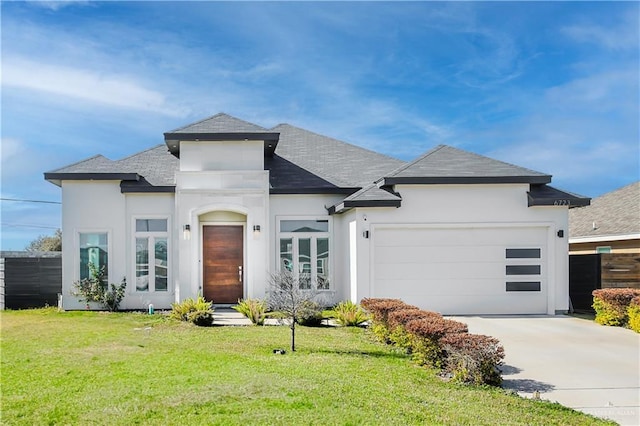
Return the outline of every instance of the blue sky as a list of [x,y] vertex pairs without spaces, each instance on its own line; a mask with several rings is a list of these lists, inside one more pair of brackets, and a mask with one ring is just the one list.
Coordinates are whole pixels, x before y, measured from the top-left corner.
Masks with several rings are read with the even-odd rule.
[[[2,38],[2,188],[2,198],[61,201],[61,189],[43,180],[43,173],[100,153],[115,160],[164,142],[161,133],[222,111],[266,127],[285,122],[409,161],[437,144],[447,144],[553,175],[553,186],[594,197],[639,180],[639,136],[639,4],[635,2],[307,2],[1,2]],[[21,249],[40,234],[51,234],[60,224],[60,205],[2,201],[2,250]]]

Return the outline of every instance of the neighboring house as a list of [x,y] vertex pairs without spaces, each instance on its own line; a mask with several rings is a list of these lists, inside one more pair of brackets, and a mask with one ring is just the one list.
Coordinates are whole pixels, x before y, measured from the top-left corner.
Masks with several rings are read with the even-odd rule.
[[621,253],[640,253],[640,181],[638,181],[593,199],[590,206],[571,210],[569,216],[569,246],[570,254]]
[[144,309],[151,302],[157,308],[168,308],[172,302],[201,294],[219,304],[235,304],[239,298],[263,298],[269,290],[269,275],[285,268],[299,278],[303,287],[317,287],[331,303],[347,299],[358,301],[366,297],[390,297],[447,314],[551,314],[568,309],[568,207],[586,205],[590,200],[549,187],[551,176],[447,146],[439,146],[408,163],[283,123],[269,130],[222,113],[164,134],[165,144],[114,162],[100,155],[45,174],[45,179],[62,187],[63,257],[63,302],[66,309],[85,308],[71,293],[72,283],[88,275],[88,263],[108,267],[109,282],[119,282],[125,275],[128,283],[123,309]]

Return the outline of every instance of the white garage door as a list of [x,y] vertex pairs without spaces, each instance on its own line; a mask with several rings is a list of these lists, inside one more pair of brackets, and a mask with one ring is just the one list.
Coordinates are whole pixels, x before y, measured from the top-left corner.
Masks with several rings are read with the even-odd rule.
[[546,242],[548,229],[544,227],[459,227],[443,228],[380,225],[372,227],[372,297],[384,297],[399,298],[410,304],[445,314],[543,314],[547,312],[548,275]]

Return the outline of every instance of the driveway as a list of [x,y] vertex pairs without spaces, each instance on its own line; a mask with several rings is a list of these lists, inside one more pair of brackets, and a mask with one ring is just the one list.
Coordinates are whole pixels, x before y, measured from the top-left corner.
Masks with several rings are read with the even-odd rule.
[[498,338],[505,348],[505,364],[502,368],[504,381],[503,387],[517,391],[521,396],[532,398],[537,390],[542,399],[556,401],[565,406],[600,417],[611,419],[623,425],[640,425],[640,335],[630,330],[614,327],[605,327],[588,320],[561,315],[557,316],[461,316],[453,318],[467,324],[471,333],[488,335]]

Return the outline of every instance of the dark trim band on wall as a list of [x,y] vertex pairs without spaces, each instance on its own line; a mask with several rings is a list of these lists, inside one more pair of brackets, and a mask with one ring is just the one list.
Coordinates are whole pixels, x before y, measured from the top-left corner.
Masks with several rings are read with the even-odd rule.
[[540,265],[506,265],[506,275],[541,275],[541,269]]
[[541,283],[536,281],[530,281],[528,282],[506,282],[506,291],[509,292],[532,291],[541,291]]

